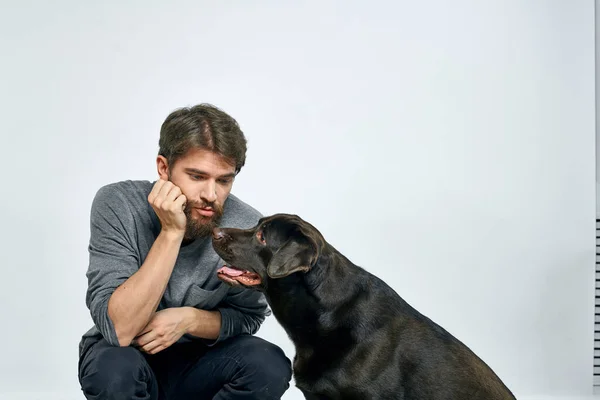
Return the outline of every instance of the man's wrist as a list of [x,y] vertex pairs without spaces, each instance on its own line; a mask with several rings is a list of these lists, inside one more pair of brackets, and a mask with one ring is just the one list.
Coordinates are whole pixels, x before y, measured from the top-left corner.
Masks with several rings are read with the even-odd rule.
[[192,307],[183,307],[185,311],[185,332],[190,335],[207,339],[215,339],[219,337],[221,326],[221,315],[219,311],[211,311],[203,310]]
[[198,325],[200,324],[199,320],[199,316],[197,312],[198,310],[192,307],[182,307],[183,311],[185,312],[184,317],[184,325],[186,334],[191,334],[191,332],[197,330]]
[[165,229],[161,230],[160,235],[162,237],[169,242],[176,242],[178,243],[182,242],[185,235],[185,231],[181,230],[182,231],[176,230],[163,230]]

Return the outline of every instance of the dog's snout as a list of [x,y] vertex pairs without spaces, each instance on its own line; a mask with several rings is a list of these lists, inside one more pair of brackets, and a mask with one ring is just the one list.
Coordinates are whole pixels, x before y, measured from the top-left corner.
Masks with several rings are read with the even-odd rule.
[[214,228],[212,232],[213,238],[216,240],[220,240],[224,238],[225,237],[225,233],[219,228]]

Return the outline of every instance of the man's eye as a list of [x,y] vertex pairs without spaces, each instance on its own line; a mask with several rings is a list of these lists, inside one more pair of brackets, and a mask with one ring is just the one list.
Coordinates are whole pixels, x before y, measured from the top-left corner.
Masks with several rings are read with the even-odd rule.
[[191,175],[191,178],[194,180],[203,180],[204,178],[203,176],[197,175]]
[[231,180],[229,179],[222,179],[218,181],[220,184],[227,185],[231,183]]

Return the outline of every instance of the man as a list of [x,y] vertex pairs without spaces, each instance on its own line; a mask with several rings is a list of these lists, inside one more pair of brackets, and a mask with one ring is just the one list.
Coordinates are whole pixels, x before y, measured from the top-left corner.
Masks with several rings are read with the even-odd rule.
[[154,183],[143,181],[125,181],[106,185],[97,192],[91,208],[91,234],[89,246],[88,288],[85,300],[95,324],[80,341],[79,379],[86,398],[107,400],[152,399],[279,399],[288,388],[292,373],[290,361],[279,347],[253,335],[270,312],[263,295],[258,292],[228,287],[215,276],[222,262],[211,246],[211,231],[217,225],[247,227],[254,226],[262,215],[230,193],[234,179],[245,163],[246,140],[236,121],[226,113],[211,105],[202,104],[174,111],[161,126],[157,164],[159,179]]

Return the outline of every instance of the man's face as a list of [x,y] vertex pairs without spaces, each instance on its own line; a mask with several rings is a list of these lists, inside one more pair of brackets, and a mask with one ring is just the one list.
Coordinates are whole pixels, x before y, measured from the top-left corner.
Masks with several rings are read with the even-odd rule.
[[180,188],[186,197],[187,201],[184,211],[187,218],[187,224],[185,238],[190,240],[210,235],[213,228],[217,226],[222,216],[224,203],[230,193],[235,176],[235,166],[227,162],[227,160],[218,154],[202,149],[192,149],[186,154],[180,158],[169,168],[166,159],[160,155],[157,161],[159,173],[162,179],[167,179]]

